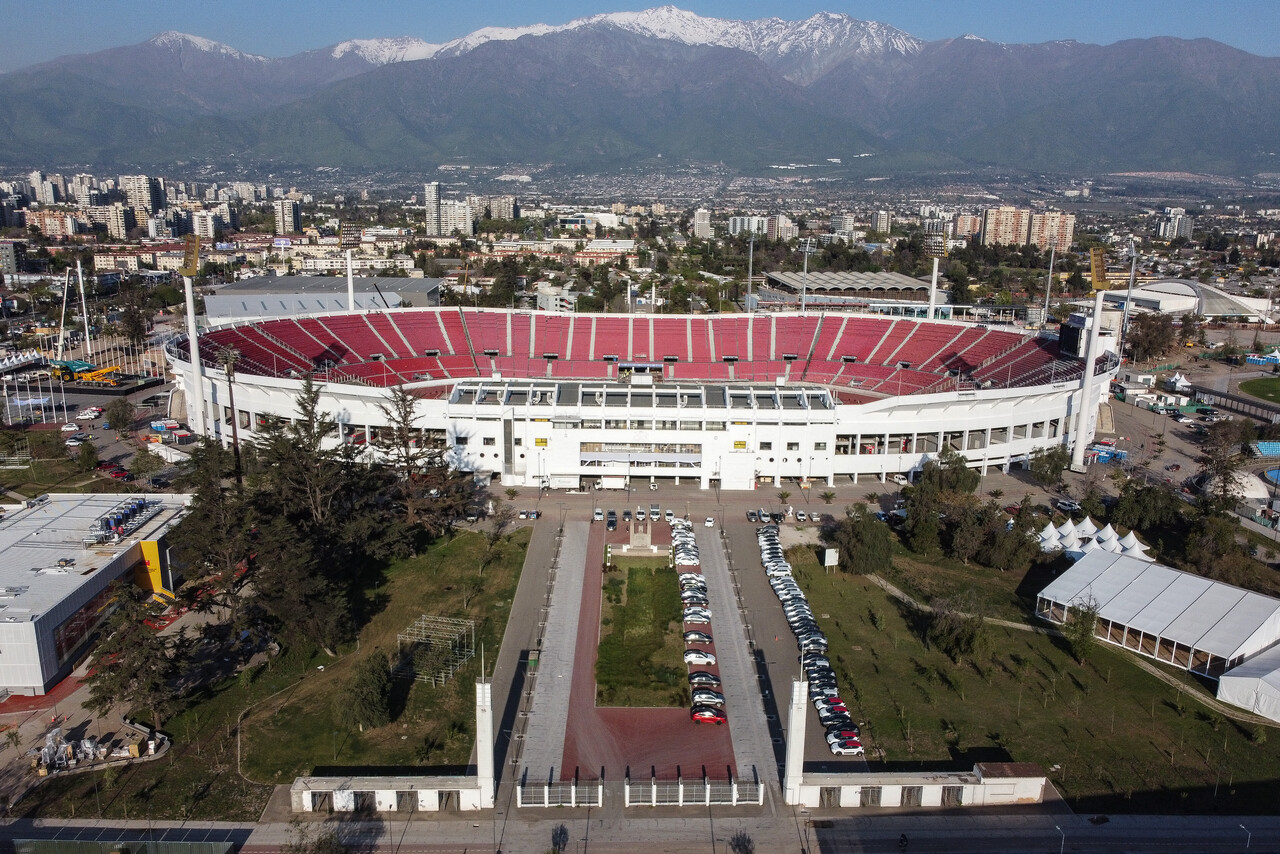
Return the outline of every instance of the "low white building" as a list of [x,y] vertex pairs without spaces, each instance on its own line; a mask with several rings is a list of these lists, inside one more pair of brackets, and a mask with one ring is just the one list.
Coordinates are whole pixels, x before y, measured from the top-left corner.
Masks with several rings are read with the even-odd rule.
[[121,494],[47,494],[0,519],[0,688],[14,694],[41,695],[67,675],[82,654],[94,630],[113,608],[110,587],[117,580],[132,581],[163,596],[173,596],[180,580],[169,562],[163,535],[183,517],[188,496]]

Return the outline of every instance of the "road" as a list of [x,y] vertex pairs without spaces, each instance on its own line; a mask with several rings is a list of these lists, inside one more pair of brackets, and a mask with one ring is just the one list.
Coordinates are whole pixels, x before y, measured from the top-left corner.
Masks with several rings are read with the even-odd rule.
[[[787,852],[838,854],[849,852],[897,852],[900,833],[908,835],[908,852],[1034,854],[1058,852],[1113,854],[1211,854],[1233,852],[1280,852],[1280,817],[1117,816],[1097,825],[1085,818],[971,811],[926,815],[893,815],[878,811],[855,815],[823,815],[786,811],[778,815],[746,815],[735,809],[717,807],[710,810],[663,814],[637,810],[625,814],[602,814],[597,810],[556,808],[545,813],[527,810],[515,818],[487,812],[468,819],[441,818],[418,814],[413,821],[326,820],[340,841],[354,851],[421,852],[538,852],[550,849],[555,834],[566,841],[564,851],[585,854],[730,851]],[[0,831],[0,852],[11,852],[13,839],[67,839],[109,841],[231,841],[250,854],[277,850],[297,837],[296,827],[283,823],[248,825],[203,822],[169,823],[29,822],[12,821]],[[732,848],[729,841],[737,834],[751,841],[751,848]]]

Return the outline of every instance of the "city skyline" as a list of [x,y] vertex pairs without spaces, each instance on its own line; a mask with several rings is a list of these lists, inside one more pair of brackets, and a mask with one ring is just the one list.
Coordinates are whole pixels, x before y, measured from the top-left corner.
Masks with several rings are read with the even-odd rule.
[[[441,44],[484,27],[508,28],[537,24],[560,25],[588,15],[653,8],[658,3],[566,0],[533,5],[504,1],[475,4],[441,0],[426,14],[420,5],[404,0],[377,0],[355,6],[325,0],[304,4],[291,0],[266,7],[234,0],[213,7],[163,3],[147,0],[120,5],[74,0],[59,5],[58,20],[75,20],[74,30],[51,25],[49,2],[20,5],[5,14],[7,26],[0,38],[0,74],[70,54],[88,53],[141,42],[165,30],[175,30],[222,42],[243,51],[271,57],[286,56],[352,39],[414,37]],[[1136,0],[1119,5],[1096,0],[1042,4],[1031,17],[1016,0],[979,0],[964,4],[909,0],[890,5],[870,0],[803,0],[786,4],[757,0],[729,4],[718,0],[689,0],[674,5],[702,16],[744,20],[773,17],[796,21],[824,11],[891,25],[915,37],[931,41],[970,34],[1003,43],[1034,43],[1066,39],[1107,45],[1124,39],[1169,36],[1186,39],[1209,38],[1264,57],[1277,55],[1271,34],[1280,29],[1280,5],[1257,0],[1227,0],[1209,9],[1195,0]]]

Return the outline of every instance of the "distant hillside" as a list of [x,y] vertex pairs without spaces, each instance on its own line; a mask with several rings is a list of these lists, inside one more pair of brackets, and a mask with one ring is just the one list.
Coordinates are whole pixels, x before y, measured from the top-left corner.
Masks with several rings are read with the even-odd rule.
[[418,170],[458,157],[474,163],[545,163],[567,170],[600,170],[662,158],[722,163],[731,171],[873,153],[877,169],[989,167],[1036,171],[1181,170],[1233,175],[1280,171],[1280,60],[1254,56],[1212,41],[1159,38],[1101,46],[1067,42],[1010,46],[968,37],[926,43],[885,25],[823,12],[803,21],[714,19],[663,6],[642,12],[593,16],[557,26],[483,30],[442,46],[406,38],[351,41],[281,59],[259,57],[198,37],[166,32],[142,44],[57,60],[0,76],[0,164],[17,167],[265,161],[286,165]]

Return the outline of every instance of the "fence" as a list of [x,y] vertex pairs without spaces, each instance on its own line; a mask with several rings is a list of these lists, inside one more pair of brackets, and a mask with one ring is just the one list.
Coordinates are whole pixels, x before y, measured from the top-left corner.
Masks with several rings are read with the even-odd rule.
[[533,807],[600,807],[603,801],[604,781],[600,780],[593,782],[582,782],[575,780],[532,784],[522,783],[517,786],[517,804],[518,808]]
[[654,777],[644,781],[633,781],[628,775],[624,784],[624,803],[625,807],[642,806],[686,806],[763,804],[763,790],[757,774],[753,770],[752,779],[745,781],[730,777],[724,780],[713,779],[705,775],[690,779],[679,776],[674,780],[660,780]]

